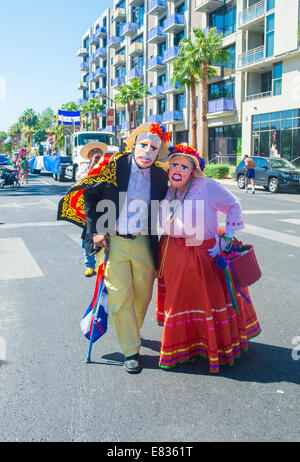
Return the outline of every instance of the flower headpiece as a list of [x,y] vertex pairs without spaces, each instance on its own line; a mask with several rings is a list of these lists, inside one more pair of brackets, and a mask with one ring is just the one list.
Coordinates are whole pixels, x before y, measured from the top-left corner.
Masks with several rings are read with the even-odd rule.
[[190,146],[185,144],[178,144],[169,148],[170,155],[177,154],[175,153],[180,153],[188,155],[196,158],[199,164],[201,171],[203,171],[205,167],[205,162],[204,158],[201,157],[200,153]]
[[157,124],[153,123],[151,123],[150,126],[150,133],[157,135],[161,140],[164,143],[169,142],[171,138],[171,132],[168,132],[164,126],[158,123]]

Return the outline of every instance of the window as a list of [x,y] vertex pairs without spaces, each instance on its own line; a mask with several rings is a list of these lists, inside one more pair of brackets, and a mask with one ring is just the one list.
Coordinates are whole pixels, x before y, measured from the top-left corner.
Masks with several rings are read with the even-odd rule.
[[174,98],[175,102],[175,110],[182,111],[185,107],[185,94],[178,94],[177,96],[176,94]]
[[272,15],[267,16],[266,27],[266,57],[273,56],[274,54],[274,28],[275,18],[275,14],[270,14]]
[[275,8],[275,0],[267,0],[267,11],[268,11]]
[[235,79],[229,79],[227,80],[222,81],[212,84],[210,84],[208,90],[208,99],[209,101],[221,98],[234,98],[235,96]]
[[273,92],[274,96],[276,95],[280,95],[282,92],[282,63],[278,63],[273,65]]
[[158,102],[158,114],[164,114],[162,113],[166,112],[166,99],[160,99]]
[[167,49],[166,42],[164,42],[158,45],[158,56],[162,56],[163,58],[164,53],[166,50]]
[[209,14],[209,27],[217,27],[217,32],[223,32],[225,36],[234,33],[236,30],[236,6],[235,2],[231,2],[224,5],[223,7],[219,8],[213,13]]
[[175,13],[178,14],[184,15],[185,11],[185,5],[183,2],[182,4],[176,7],[175,9]]
[[271,92],[272,90],[272,72],[266,72],[261,75],[261,92],[264,93]]

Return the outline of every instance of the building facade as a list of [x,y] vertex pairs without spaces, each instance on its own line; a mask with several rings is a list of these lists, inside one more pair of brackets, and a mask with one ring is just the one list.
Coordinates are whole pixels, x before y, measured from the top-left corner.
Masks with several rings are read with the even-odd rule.
[[[194,27],[206,30],[213,27],[224,35],[223,45],[230,53],[230,58],[226,65],[215,65],[217,76],[208,83],[208,153],[210,160],[223,155],[225,160],[235,164],[237,154],[268,155],[277,151],[285,158],[292,160],[300,156],[300,58],[299,35],[299,0],[115,0],[113,7],[105,10],[90,29],[82,37],[82,44],[77,54],[81,59],[81,80],[77,87],[82,93],[79,104],[93,97],[99,97],[109,109],[116,109],[116,127],[108,125],[107,110],[100,114],[99,129],[107,128],[118,131],[123,139],[127,136],[129,124],[126,108],[114,104],[114,96],[121,84],[137,77],[148,86],[150,94],[142,101],[137,103],[137,123],[148,122],[162,122],[173,134],[173,143],[190,142],[190,96],[187,89],[183,90],[171,84],[173,62],[177,55],[181,38],[192,37]],[[197,91],[197,106],[200,138],[200,87]]]

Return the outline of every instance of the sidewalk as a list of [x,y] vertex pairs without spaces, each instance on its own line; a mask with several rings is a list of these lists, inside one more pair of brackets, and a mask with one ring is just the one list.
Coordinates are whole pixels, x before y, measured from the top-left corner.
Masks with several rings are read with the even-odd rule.
[[237,182],[234,180],[228,177],[229,178],[223,179],[216,179],[216,181],[222,184],[235,185],[237,185]]

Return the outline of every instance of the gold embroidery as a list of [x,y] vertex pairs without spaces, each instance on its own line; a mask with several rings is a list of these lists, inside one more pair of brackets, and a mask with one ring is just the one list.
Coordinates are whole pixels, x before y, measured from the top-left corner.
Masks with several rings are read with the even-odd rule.
[[[76,214],[76,210],[74,208],[70,207],[70,201],[74,193],[70,193],[65,196],[63,200],[60,217],[62,218],[66,218],[67,220],[80,225],[84,226],[86,222],[86,220],[80,217]],[[82,195],[79,199],[78,203],[80,203],[80,212],[84,212],[84,199]]]

